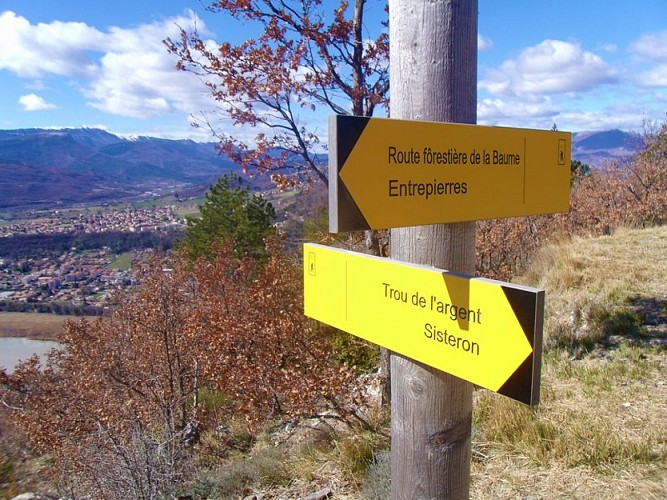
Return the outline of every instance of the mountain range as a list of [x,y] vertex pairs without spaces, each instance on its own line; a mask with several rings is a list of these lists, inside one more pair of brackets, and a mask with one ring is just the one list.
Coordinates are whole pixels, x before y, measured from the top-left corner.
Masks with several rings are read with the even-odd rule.
[[213,143],[199,143],[187,140],[170,140],[147,137],[132,139],[123,138],[99,129],[51,129],[0,130],[0,209],[98,202],[133,199],[200,186],[204,189],[225,173],[238,168],[234,163],[218,155]]
[[[224,156],[218,155],[214,143],[200,143],[188,140],[170,140],[151,137],[124,138],[99,129],[85,128],[66,129],[34,129],[0,130],[0,210],[16,210],[30,208],[45,208],[78,204],[136,200],[157,195],[179,192],[203,192],[223,174],[240,169]],[[601,132],[583,132],[573,134],[572,157],[594,167],[602,168],[611,162],[629,157],[641,146],[641,137],[618,130]],[[254,188],[266,188],[269,184],[266,178],[251,180]]]
[[578,160],[591,166],[591,167],[601,169],[608,167],[613,163],[626,161],[634,156],[643,147],[643,140],[639,134],[626,132],[616,129],[612,130],[595,132],[583,132],[573,133],[572,138],[572,160]]

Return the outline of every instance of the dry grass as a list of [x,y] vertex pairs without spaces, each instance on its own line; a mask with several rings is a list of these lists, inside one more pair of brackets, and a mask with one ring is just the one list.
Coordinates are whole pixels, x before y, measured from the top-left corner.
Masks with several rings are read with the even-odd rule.
[[664,317],[667,312],[667,285],[664,280],[667,275],[667,226],[638,230],[621,229],[611,236],[589,239],[578,238],[571,242],[546,247],[539,252],[525,276],[519,281],[544,288],[546,292],[545,348],[581,346],[588,350],[595,343],[615,334],[614,328],[628,335],[628,329],[634,322],[638,327],[643,318],[633,316],[633,303],[650,300]]
[[[375,450],[387,447],[387,440],[376,433],[362,432],[345,432],[337,425],[332,425],[316,420],[301,423],[298,427],[282,426],[272,429],[268,428],[256,435],[250,447],[245,450],[220,450],[220,438],[205,436],[199,450],[209,455],[208,463],[218,462],[215,466],[209,466],[206,474],[201,476],[187,488],[188,493],[195,493],[204,498],[236,499],[244,497],[270,499],[301,499],[317,491],[335,492],[335,499],[360,498],[356,495]],[[238,433],[238,429],[229,429],[229,434],[223,441],[233,438]],[[202,450],[202,446],[207,446],[208,450]]]
[[28,313],[0,312],[0,337],[24,337],[36,340],[57,340],[61,334],[65,321],[69,319],[81,319],[76,317],[42,313]]
[[478,391],[475,396],[474,459],[472,469],[471,498],[577,498],[642,499],[667,498],[667,361],[665,345],[667,338],[667,257],[667,227],[639,230],[622,230],[609,237],[576,241],[544,249],[522,281],[544,287],[547,297],[545,354],[542,371],[542,403],[535,410],[485,391]]
[[474,447],[476,451],[472,477],[473,498],[514,498],[524,496],[535,498],[664,498],[667,493],[667,382],[664,352],[656,348],[624,346],[606,355],[574,359],[564,351],[550,353],[544,363],[543,384],[543,400],[539,408],[533,410],[500,396],[485,391],[476,393]]

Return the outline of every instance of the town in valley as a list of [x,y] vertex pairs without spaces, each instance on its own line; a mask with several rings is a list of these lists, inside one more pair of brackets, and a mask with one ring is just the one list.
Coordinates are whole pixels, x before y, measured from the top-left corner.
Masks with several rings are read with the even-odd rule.
[[[184,231],[186,224],[184,211],[197,212],[196,204],[182,205],[165,204],[160,206],[107,206],[70,209],[29,211],[14,220],[0,221],[0,310],[26,312],[53,312],[61,314],[101,314],[115,292],[136,283],[132,262],[154,250],[154,242],[167,242],[167,246]],[[126,248],[114,248],[114,243],[127,238]],[[93,245],[85,244],[92,237],[96,240]],[[105,244],[105,234],[110,241]],[[85,243],[77,247],[78,242]]]

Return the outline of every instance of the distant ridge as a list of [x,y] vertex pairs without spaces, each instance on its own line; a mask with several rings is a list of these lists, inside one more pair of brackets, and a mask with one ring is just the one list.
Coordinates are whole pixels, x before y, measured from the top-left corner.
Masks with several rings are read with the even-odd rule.
[[606,168],[615,162],[619,162],[623,163],[633,157],[641,148],[643,144],[642,138],[639,134],[626,132],[616,129],[612,130],[595,132],[579,132],[573,134],[572,147],[572,158],[588,164],[595,168]]
[[131,139],[123,138],[99,129],[87,128],[65,129],[34,129],[0,130],[0,209],[52,205],[135,199],[154,191],[164,192],[194,185],[209,186],[224,173],[239,169],[234,163],[216,153],[214,143],[199,143],[189,140],[171,140],[146,137]]

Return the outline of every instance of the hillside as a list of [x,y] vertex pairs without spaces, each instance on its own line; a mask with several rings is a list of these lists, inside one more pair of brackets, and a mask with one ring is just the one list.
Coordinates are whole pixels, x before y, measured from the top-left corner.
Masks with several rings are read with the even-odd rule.
[[[546,289],[545,351],[542,366],[542,394],[540,406],[533,408],[480,388],[474,394],[470,499],[483,500],[494,498],[597,498],[624,500],[631,498],[654,499],[667,497],[667,414],[664,410],[667,400],[667,288],[663,277],[667,274],[667,262],[663,256],[667,243],[667,226],[638,230],[619,229],[614,235],[597,238],[580,238],[543,249],[521,282]],[[379,432],[335,430],[313,420],[296,430],[273,430],[244,455],[231,456],[205,478],[210,492],[229,491],[227,498],[246,496],[253,498],[304,498],[324,492],[330,497],[351,500],[384,500],[390,497],[389,414],[374,414],[372,418]]]
[[169,140],[146,137],[132,139],[122,138],[101,130],[84,128],[53,130],[36,129],[16,130],[0,130],[0,209],[53,206],[95,202],[109,202],[148,197],[154,194],[172,193],[189,186],[202,185],[202,191],[226,172],[237,169],[236,165],[217,154],[213,143],[198,143],[186,140]]
[[[470,499],[483,500],[494,498],[557,498],[654,499],[667,497],[667,414],[664,410],[667,399],[667,288],[663,277],[667,274],[667,263],[663,257],[667,242],[667,226],[640,230],[619,230],[611,236],[588,239],[580,238],[543,249],[526,275],[518,281],[546,288],[546,342],[542,370],[542,401],[535,409],[483,389],[474,391]],[[203,476],[211,498],[224,491],[223,498],[335,498],[351,500],[384,500],[390,497],[389,414],[380,412],[370,415],[378,432],[336,429],[314,419],[297,429],[271,428],[244,454],[231,455]],[[571,341],[557,342],[561,334]]]
[[[481,388],[474,392],[470,498],[556,498],[655,499],[667,497],[667,414],[664,410],[667,400],[667,290],[664,279],[667,268],[663,253],[667,245],[667,226],[638,230],[619,229],[612,235],[599,238],[580,238],[542,249],[521,282],[546,289],[545,349],[542,365],[542,395],[540,405],[534,409]],[[368,416],[375,430],[344,427],[318,419],[305,420],[299,427],[271,424],[252,435],[233,419],[221,434],[209,430],[202,435],[198,471],[185,490],[210,498],[335,498],[351,500],[383,500],[390,497],[389,420],[388,410],[374,410]]]
[[546,289],[545,352],[542,367],[542,402],[534,411],[491,393],[480,391],[476,394],[473,448],[472,498],[556,498],[655,499],[667,497],[667,414],[664,410],[667,403],[667,286],[664,279],[667,273],[664,251],[667,246],[667,226],[638,230],[619,229],[611,236],[590,239],[580,238],[542,249],[522,282]]

